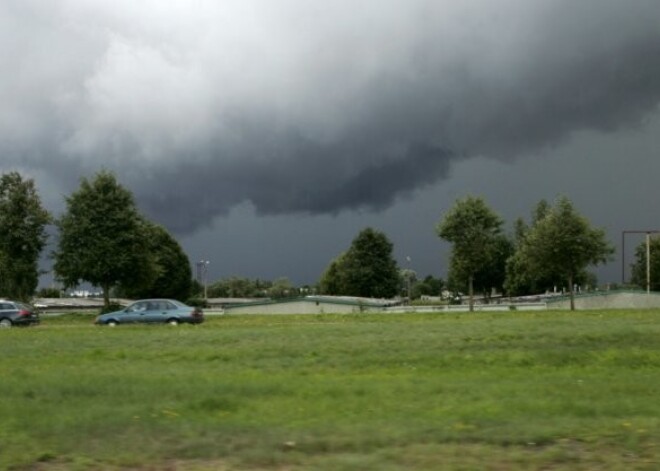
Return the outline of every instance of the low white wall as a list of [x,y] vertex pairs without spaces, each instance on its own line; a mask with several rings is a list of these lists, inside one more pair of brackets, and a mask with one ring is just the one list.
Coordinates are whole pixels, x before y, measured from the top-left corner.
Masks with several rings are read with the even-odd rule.
[[359,306],[348,304],[335,304],[319,302],[311,302],[301,301],[299,302],[265,304],[227,307],[224,309],[225,314],[312,314],[357,313],[367,309],[361,310]]
[[[460,305],[423,306],[401,306],[385,308],[384,311],[389,313],[422,312],[422,313],[435,312],[441,313],[446,312],[469,312],[469,305],[462,304]],[[547,310],[546,303],[520,303],[511,305],[507,304],[479,304],[474,306],[474,311],[492,312],[518,310],[526,311],[533,310]]]
[[[580,310],[601,309],[641,309],[660,308],[660,294],[656,293],[632,292],[612,292],[610,293],[576,296],[575,299],[575,308]],[[548,309],[570,309],[570,300],[568,298],[557,301],[548,304]]]
[[[263,304],[226,307],[223,314],[335,314],[367,312],[372,313],[429,313],[466,312],[470,310],[468,305],[420,306],[400,306],[392,307],[362,306],[351,304],[344,304],[305,302],[292,302],[288,303]],[[474,305],[475,311],[494,312],[501,312],[515,310],[547,310],[546,303],[522,303],[511,306],[506,304]]]

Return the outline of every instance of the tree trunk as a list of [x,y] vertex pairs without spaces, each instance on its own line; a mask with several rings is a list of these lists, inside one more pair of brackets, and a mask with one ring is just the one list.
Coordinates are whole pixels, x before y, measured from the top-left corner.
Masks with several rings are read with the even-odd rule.
[[473,277],[471,274],[469,277],[469,311],[472,312],[474,311],[474,294],[473,281]]
[[573,279],[572,275],[570,275],[568,280],[569,284],[570,304],[570,310],[573,311],[575,310],[574,295]]

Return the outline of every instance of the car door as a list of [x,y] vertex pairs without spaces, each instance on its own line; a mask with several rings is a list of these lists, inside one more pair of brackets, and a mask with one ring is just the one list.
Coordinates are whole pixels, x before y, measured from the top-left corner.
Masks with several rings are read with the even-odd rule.
[[162,321],[166,323],[169,319],[176,318],[180,318],[179,314],[178,309],[176,305],[169,301],[162,301]]
[[148,309],[148,302],[136,302],[128,307],[121,316],[120,322],[125,323],[133,323],[146,322],[147,315]]
[[145,315],[145,322],[154,323],[165,322],[165,315],[163,307],[162,302],[158,301],[151,301],[147,303],[147,307]]
[[4,317],[10,319],[14,316],[12,315],[16,310],[12,304],[8,303],[0,303],[0,319]]

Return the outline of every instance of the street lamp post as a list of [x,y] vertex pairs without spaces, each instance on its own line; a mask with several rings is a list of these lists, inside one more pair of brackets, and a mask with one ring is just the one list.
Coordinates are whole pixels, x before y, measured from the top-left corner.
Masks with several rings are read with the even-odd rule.
[[408,302],[408,304],[412,304],[412,279],[414,275],[414,273],[411,267],[411,260],[410,256],[406,256],[406,261],[408,262],[409,268],[407,279]]
[[211,262],[207,260],[200,260],[197,264],[198,281],[203,285],[203,293],[205,302],[208,298],[207,292],[208,284],[208,266]]

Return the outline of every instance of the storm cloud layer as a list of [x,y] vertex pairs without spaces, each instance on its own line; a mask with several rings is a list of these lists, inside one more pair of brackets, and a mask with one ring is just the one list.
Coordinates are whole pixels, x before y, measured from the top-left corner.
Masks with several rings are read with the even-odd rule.
[[348,209],[383,209],[400,197],[449,176],[453,160],[478,156],[506,160],[530,156],[587,128],[607,132],[640,125],[660,103],[660,3],[656,0],[470,0],[466,1],[382,0],[315,2],[300,0],[151,1],[7,0],[0,3],[0,100],[0,170],[40,171],[64,193],[75,188],[81,176],[89,176],[103,167],[115,171],[151,216],[178,232],[191,232],[247,200],[262,214],[335,213]]

